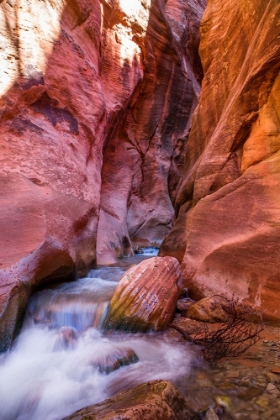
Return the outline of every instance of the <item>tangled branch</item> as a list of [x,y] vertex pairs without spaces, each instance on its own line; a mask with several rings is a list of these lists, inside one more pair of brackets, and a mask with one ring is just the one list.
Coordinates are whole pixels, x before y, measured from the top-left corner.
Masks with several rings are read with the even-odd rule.
[[242,354],[260,339],[260,334],[263,329],[263,322],[261,313],[241,304],[233,298],[229,300],[223,297],[223,301],[222,308],[228,313],[228,321],[221,323],[216,328],[206,323],[194,334],[188,333],[181,328],[172,324],[171,326],[181,333],[185,339],[201,346],[204,359],[212,364],[225,357],[236,357]]

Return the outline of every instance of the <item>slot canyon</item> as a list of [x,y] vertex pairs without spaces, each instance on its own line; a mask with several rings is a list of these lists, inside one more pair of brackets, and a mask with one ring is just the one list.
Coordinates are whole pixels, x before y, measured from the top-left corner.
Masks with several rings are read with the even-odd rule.
[[[165,329],[173,319],[177,301],[187,287],[190,299],[197,301],[217,295],[229,300],[233,299],[261,314],[265,324],[280,328],[280,257],[280,0],[0,0],[0,262],[0,353],[9,354],[22,329],[41,318],[40,307],[49,323],[48,339],[51,343],[53,328],[71,328],[59,322],[58,305],[66,305],[61,290],[69,297],[77,293],[76,283],[96,296],[96,336],[106,349],[106,331],[101,338],[100,325],[118,329],[130,322],[143,300],[149,308],[161,300],[160,306],[143,321],[141,317],[135,321],[136,339],[121,349],[118,339],[112,336],[123,364],[136,365],[146,345],[152,355],[158,345],[156,360],[168,351],[174,352],[172,363],[163,365],[162,372],[179,369],[179,352],[191,363],[193,348],[188,351],[164,343],[156,336],[154,344],[146,336],[137,344],[139,331]],[[138,386],[137,395],[148,392],[140,381],[126,383],[123,398],[135,400],[136,414],[128,407],[124,417],[113,417],[121,403],[116,396],[109,408],[100,402],[123,390],[116,387],[117,379],[103,386],[116,390],[110,394],[102,391],[96,401],[86,398],[69,409],[44,414],[44,408],[35,408],[31,417],[27,404],[23,411],[0,411],[2,420],[61,419],[81,409],[72,419],[196,419],[244,419],[240,417],[209,417],[196,417],[171,383],[173,378],[159,372],[142,381],[153,384],[151,395],[144,403],[152,405],[152,415],[142,409],[132,386]],[[159,249],[158,256],[141,262],[138,269],[126,263],[146,253],[145,249]],[[80,328],[88,331],[88,317],[82,327],[75,319],[75,333],[63,330],[63,341],[79,340]],[[95,278],[95,271],[104,283],[96,288],[83,282],[83,278]],[[58,291],[50,309],[44,299],[49,287]],[[117,283],[121,277],[107,314],[103,313]],[[99,295],[109,278],[111,282],[103,300]],[[83,409],[99,402],[101,409]],[[116,320],[118,310],[128,320]],[[0,378],[0,399],[5,387]],[[278,417],[243,417],[254,420]],[[84,290],[84,306],[90,305]],[[102,372],[99,361],[92,364]],[[49,317],[50,310],[57,318]]]

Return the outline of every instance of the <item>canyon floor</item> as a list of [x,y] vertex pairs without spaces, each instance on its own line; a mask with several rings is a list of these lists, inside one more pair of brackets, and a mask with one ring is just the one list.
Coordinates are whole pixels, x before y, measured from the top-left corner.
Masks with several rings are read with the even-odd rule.
[[215,410],[221,419],[253,420],[280,419],[280,402],[279,398],[280,392],[280,327],[265,326],[261,334],[261,339],[241,356],[234,358],[226,358],[219,361],[216,365],[211,367],[204,365],[199,366],[193,370],[192,374],[188,381],[188,389],[186,398],[188,405],[201,415],[204,418],[203,414],[211,407]]

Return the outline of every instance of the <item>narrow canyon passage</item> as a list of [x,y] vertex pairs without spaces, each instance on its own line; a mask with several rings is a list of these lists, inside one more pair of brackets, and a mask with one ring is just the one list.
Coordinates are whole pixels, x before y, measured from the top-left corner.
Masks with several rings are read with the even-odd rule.
[[[280,289],[279,285],[280,199],[280,0],[0,0],[0,420],[60,420],[82,407],[100,402],[121,390],[155,379],[170,379],[184,393],[181,403],[204,419],[206,415],[202,402],[222,420],[278,420],[280,387]],[[274,327],[273,338],[263,339],[243,363],[226,361],[213,368],[202,363],[200,349],[183,341],[190,328],[219,323],[222,319],[192,319],[190,308],[202,299],[210,299],[221,294],[225,300],[235,299],[247,310],[262,315],[268,336]],[[112,295],[125,269],[149,256],[133,255],[148,246],[159,248],[159,262],[145,271],[137,268],[130,298],[119,300],[113,311]],[[114,330],[131,321],[130,312],[140,307],[144,315],[159,302],[159,309],[150,324],[144,320],[145,327],[133,335]],[[162,313],[168,321],[152,329]],[[129,301],[126,318],[116,319]],[[125,290],[129,289],[130,274],[125,274]],[[114,331],[107,330],[106,313]],[[147,294],[152,304],[145,307]],[[158,333],[139,334],[150,329]]]
[[198,101],[202,71],[198,53],[200,21],[205,7],[205,0],[172,1],[152,0],[139,1],[59,0],[5,0],[0,3],[0,55],[2,59],[0,86],[0,232],[0,315],[1,352],[8,348],[26,308],[28,296],[38,286],[53,279],[74,276],[77,271],[85,275],[89,265],[115,263],[118,257],[132,254],[133,246],[159,245],[170,229],[174,212],[173,204],[184,158],[184,149],[190,128],[191,115]]

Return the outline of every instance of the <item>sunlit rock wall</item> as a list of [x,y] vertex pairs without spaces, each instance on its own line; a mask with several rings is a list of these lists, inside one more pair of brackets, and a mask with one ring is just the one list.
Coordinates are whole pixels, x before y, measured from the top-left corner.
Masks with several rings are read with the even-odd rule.
[[[112,51],[120,50],[117,57],[122,63],[121,73],[117,72],[109,55],[104,74],[111,82],[108,88],[112,104],[121,109],[119,113],[114,112],[107,131],[102,172],[101,205],[97,244],[97,262],[103,264],[114,263],[117,256],[131,255],[133,246],[159,245],[170,230],[174,211],[172,201],[174,200],[183,160],[185,144],[189,132],[191,116],[196,105],[200,90],[201,68],[197,50],[199,42],[199,24],[205,5],[205,0],[171,0],[167,1],[153,0],[140,3],[136,0],[122,9],[127,13],[119,17],[118,23],[106,22],[106,34],[114,33],[108,40],[116,43]],[[117,86],[121,86],[129,97],[123,106],[117,99],[124,96],[118,95]],[[123,55],[125,44],[132,55]],[[117,77],[126,81],[123,85],[115,82]],[[132,75],[128,83],[128,74]],[[126,41],[121,41],[124,35]],[[122,35],[125,27],[126,34]]]
[[[181,155],[190,124],[189,116],[197,100],[201,70],[197,52],[199,37],[198,27],[203,8],[203,0],[168,1],[158,0],[1,0],[0,5],[0,147],[0,318],[1,349],[5,348],[11,341],[15,325],[22,316],[30,291],[43,281],[65,277],[77,270],[81,272],[96,261],[97,228],[100,262],[113,261],[115,257],[131,251],[131,237],[145,242],[161,240],[170,227],[173,210],[171,202],[180,171]],[[99,229],[98,224],[100,204],[101,210]],[[155,231],[150,235],[148,227]]]
[[280,24],[280,5],[278,0],[261,1],[257,0],[240,1],[236,0],[210,0],[203,18],[201,30],[202,34],[200,53],[205,74],[199,105],[195,112],[192,129],[187,145],[183,179],[176,201],[177,221],[171,233],[163,243],[161,254],[176,255],[182,262],[183,277],[195,296],[219,294],[233,295],[265,311],[264,317],[280,320],[280,282],[279,278],[280,266],[279,252],[280,236]]

